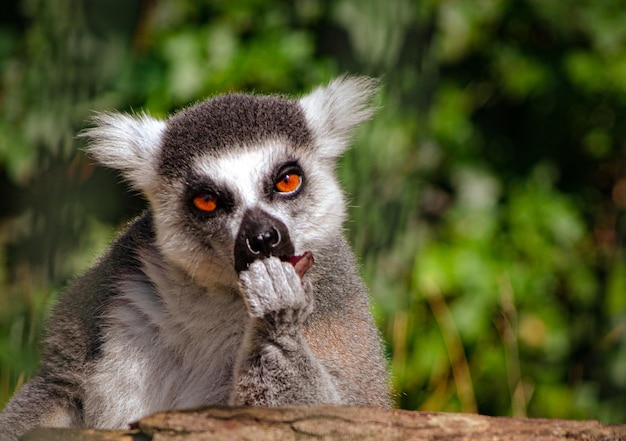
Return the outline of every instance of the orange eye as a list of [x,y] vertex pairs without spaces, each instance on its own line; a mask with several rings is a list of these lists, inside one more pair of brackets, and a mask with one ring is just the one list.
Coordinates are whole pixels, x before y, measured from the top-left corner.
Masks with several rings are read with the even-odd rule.
[[217,207],[218,203],[218,198],[214,194],[208,193],[202,193],[197,195],[193,199],[193,203],[195,207],[201,211],[206,212],[210,212],[214,211]]
[[294,173],[286,173],[281,179],[276,182],[275,186],[276,190],[282,193],[291,193],[295,191],[300,187],[302,180],[301,175]]

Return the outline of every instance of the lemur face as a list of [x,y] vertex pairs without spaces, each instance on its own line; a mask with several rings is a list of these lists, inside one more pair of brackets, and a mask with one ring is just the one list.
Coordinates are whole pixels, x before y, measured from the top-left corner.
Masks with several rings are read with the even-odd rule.
[[340,230],[343,219],[343,198],[329,166],[317,163],[307,154],[296,154],[294,147],[284,141],[268,139],[241,149],[236,155],[208,153],[197,157],[185,168],[181,176],[169,178],[161,183],[152,203],[158,240],[165,254],[195,276],[211,273],[212,280],[221,279],[224,283],[236,276],[236,272],[244,270],[253,260],[271,255],[287,258],[318,247],[322,238],[319,233],[329,234],[334,230]]
[[96,120],[101,124],[85,134],[94,140],[90,150],[101,162],[122,170],[134,185],[144,192],[150,203],[153,215],[157,244],[164,256],[202,285],[236,285],[239,273],[256,259],[271,256],[286,258],[323,247],[340,235],[345,215],[344,198],[334,174],[335,161],[347,147],[347,135],[354,126],[371,115],[371,110],[366,105],[375,89],[372,80],[347,78],[334,81],[325,88],[319,88],[300,100],[237,94],[216,97],[181,111],[163,122],[145,116],[138,119],[123,115],[106,115]]

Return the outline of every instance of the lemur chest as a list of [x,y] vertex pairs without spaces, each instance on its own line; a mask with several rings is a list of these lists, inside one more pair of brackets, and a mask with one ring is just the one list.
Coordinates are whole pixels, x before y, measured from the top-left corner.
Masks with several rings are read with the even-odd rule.
[[227,403],[232,390],[233,368],[243,336],[248,318],[244,304],[238,297],[214,295],[188,289],[179,291],[177,296],[155,296],[145,286],[127,285],[120,301],[108,313],[108,327],[105,333],[102,357],[86,386],[85,417],[92,426],[106,428],[125,427],[128,423],[151,413],[164,410],[189,408],[207,405],[222,405]]

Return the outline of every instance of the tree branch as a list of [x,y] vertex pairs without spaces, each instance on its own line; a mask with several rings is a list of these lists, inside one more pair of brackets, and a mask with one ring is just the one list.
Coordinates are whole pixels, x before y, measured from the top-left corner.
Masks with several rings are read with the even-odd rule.
[[132,431],[88,431],[60,429],[38,429],[25,436],[25,441],[59,440],[82,441],[152,441],[249,440],[372,440],[456,440],[532,440],[536,441],[575,440],[626,440],[626,425],[607,425],[594,421],[571,421],[567,420],[494,417],[470,414],[434,413],[323,405],[284,408],[210,408],[198,410],[166,412],[143,418]]

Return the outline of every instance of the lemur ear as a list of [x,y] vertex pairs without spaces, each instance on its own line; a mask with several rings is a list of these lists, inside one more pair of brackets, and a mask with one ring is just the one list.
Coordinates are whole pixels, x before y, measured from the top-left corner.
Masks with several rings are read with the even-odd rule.
[[167,123],[144,114],[136,116],[117,113],[105,113],[96,115],[93,119],[95,126],[82,132],[79,136],[90,140],[86,151],[100,163],[109,167],[120,170],[133,187],[148,193],[156,184],[156,161],[161,147],[162,137]]
[[376,109],[370,102],[379,89],[379,81],[368,77],[351,77],[343,76],[332,81],[326,86],[318,87],[299,101],[304,111],[307,120],[317,142],[317,148],[323,156],[333,159],[339,157],[348,147],[351,134],[359,124],[369,119],[374,113]]

